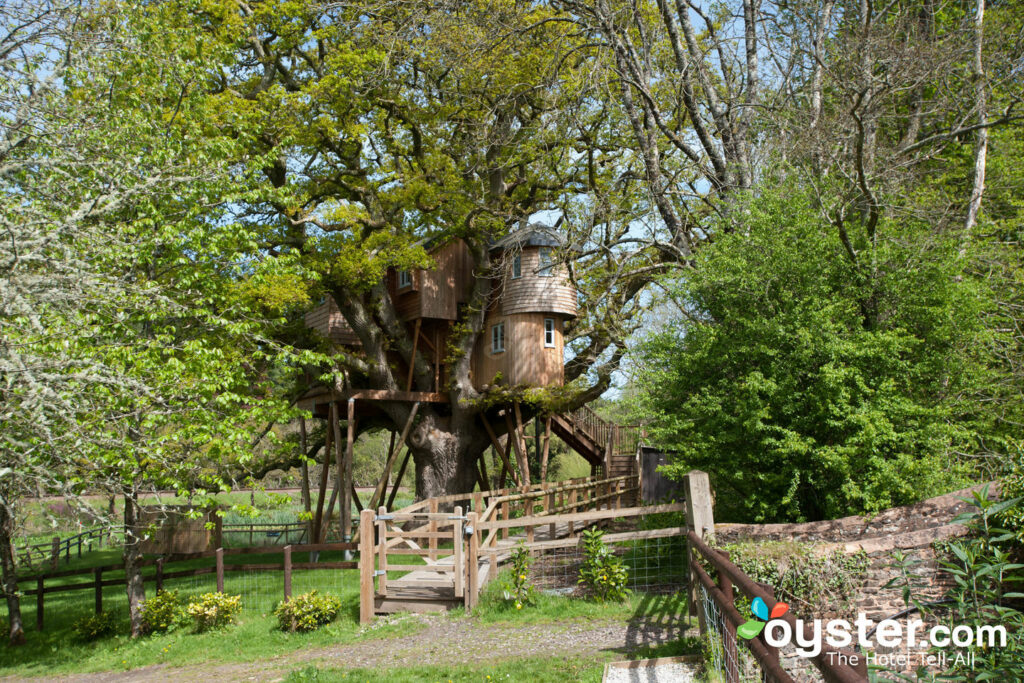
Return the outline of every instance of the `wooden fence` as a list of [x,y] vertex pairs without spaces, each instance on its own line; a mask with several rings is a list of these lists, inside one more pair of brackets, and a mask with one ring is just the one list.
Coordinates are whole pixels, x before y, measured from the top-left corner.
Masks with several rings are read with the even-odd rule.
[[104,540],[110,533],[105,527],[94,527],[67,538],[56,536],[50,541],[25,546],[21,548],[15,548],[20,563],[33,567],[36,563],[43,564],[49,564],[54,570],[57,566],[62,555],[66,563],[70,563],[73,549],[79,559],[84,552],[88,552],[92,549],[95,541],[96,547],[103,547]]
[[[293,562],[293,554],[300,552],[353,551],[359,549],[355,543],[329,543],[325,544],[290,545],[277,550],[262,546],[239,548],[221,548],[216,550],[165,557],[144,559],[139,563],[143,567],[155,567],[155,573],[150,576],[143,576],[143,580],[152,582],[158,592],[167,580],[211,574],[216,574],[217,592],[223,592],[226,572],[258,571],[281,571],[283,575],[283,598],[291,598],[292,574],[293,570],[333,570],[358,569],[357,561],[327,562]],[[22,591],[23,595],[36,597],[36,625],[38,631],[43,631],[45,594],[82,590],[94,590],[96,614],[101,613],[103,608],[103,587],[125,584],[126,578],[103,579],[105,573],[125,570],[122,563],[95,567],[50,572],[20,579],[19,583],[30,582],[36,584],[34,588]],[[258,555],[275,554],[281,552],[283,560],[279,563],[227,563],[224,558],[236,555]],[[174,565],[210,558],[215,559],[212,566],[174,570]],[[64,579],[77,576],[92,576],[91,580],[47,586],[46,580]]]
[[257,538],[273,539],[273,542],[265,545],[287,545],[291,543],[300,543],[306,539],[309,526],[308,522],[301,521],[290,523],[249,523],[221,524],[222,538],[222,543],[226,541],[224,534],[231,534],[243,538],[248,537],[248,546],[254,546]]
[[[427,499],[395,512],[365,510],[361,513],[360,534],[360,620],[365,623],[372,621],[378,605],[398,608],[434,598],[438,601],[462,601],[467,610],[474,608],[482,585],[496,574],[498,562],[511,546],[510,534],[522,532],[526,543],[533,543],[541,532],[551,541],[562,535],[574,535],[585,526],[620,517],[683,510],[682,504],[645,508],[621,508],[622,502],[637,490],[637,477],[618,477],[604,480],[582,479]],[[397,571],[436,575],[436,580],[421,580],[412,585],[406,583],[398,590],[389,582],[388,573]],[[388,563],[388,554],[423,556],[426,565],[392,565]],[[482,579],[479,572],[482,557],[486,558],[487,572]],[[451,548],[439,548],[439,541],[450,542]]]

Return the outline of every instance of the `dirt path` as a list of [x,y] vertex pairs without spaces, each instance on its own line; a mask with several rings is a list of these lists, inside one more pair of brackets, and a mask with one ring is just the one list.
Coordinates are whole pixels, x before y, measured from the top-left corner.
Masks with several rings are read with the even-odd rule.
[[248,681],[267,682],[280,680],[293,671],[311,664],[331,668],[391,668],[418,665],[495,661],[509,658],[571,656],[583,657],[603,651],[613,651],[625,654],[644,646],[653,646],[676,640],[683,635],[679,621],[636,620],[626,624],[616,621],[603,622],[594,620],[520,626],[507,624],[481,624],[473,619],[452,619],[436,616],[414,617],[424,622],[424,628],[410,635],[293,652],[254,663],[207,664],[185,667],[154,666],[132,671],[60,676],[57,680],[71,683],[197,681],[208,683],[227,681]]

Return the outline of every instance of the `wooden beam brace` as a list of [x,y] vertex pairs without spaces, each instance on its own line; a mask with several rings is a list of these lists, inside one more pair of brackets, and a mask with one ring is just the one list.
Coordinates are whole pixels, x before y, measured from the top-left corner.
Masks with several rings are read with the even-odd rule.
[[410,358],[409,365],[409,369],[407,381],[407,391],[412,391],[414,377],[415,375],[416,357],[418,349],[418,345],[422,321],[422,318],[417,318],[414,327],[412,352]]
[[399,488],[407,466],[411,458],[412,452],[407,449],[406,454],[398,473],[391,493],[388,498],[387,505],[388,510],[393,509],[393,504]]
[[[511,464],[507,450],[503,449],[496,435],[485,414],[481,413],[481,419],[496,451],[502,458],[504,466],[508,472],[512,473],[514,481],[519,485],[519,481]],[[512,442],[512,436],[511,431],[508,435],[508,442],[505,447],[510,449]]]
[[386,492],[388,480],[392,469],[399,456],[405,443],[421,404],[417,402],[413,406],[407,419],[395,448],[394,433],[392,435],[392,450],[389,451],[389,456],[380,480],[370,500],[369,509],[376,509]]

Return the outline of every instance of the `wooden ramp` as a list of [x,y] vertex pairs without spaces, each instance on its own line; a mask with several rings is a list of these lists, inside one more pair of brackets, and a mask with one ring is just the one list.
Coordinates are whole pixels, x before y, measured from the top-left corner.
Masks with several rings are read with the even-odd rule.
[[[365,623],[382,613],[444,611],[461,604],[471,611],[483,585],[496,576],[499,568],[519,543],[540,543],[573,537],[590,524],[617,516],[624,503],[636,497],[636,477],[619,477],[611,479],[587,479],[429,499],[395,512],[362,510],[360,522],[360,620]],[[438,511],[457,502],[466,502],[466,514],[459,505],[450,512]],[[409,556],[417,558],[417,564],[395,562]]]

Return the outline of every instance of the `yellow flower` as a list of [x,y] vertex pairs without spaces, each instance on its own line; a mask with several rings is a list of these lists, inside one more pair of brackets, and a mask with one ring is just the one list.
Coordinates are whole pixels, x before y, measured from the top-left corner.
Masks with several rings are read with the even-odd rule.
[[521,603],[517,602],[516,604],[516,608],[519,609],[521,609],[522,606]]

